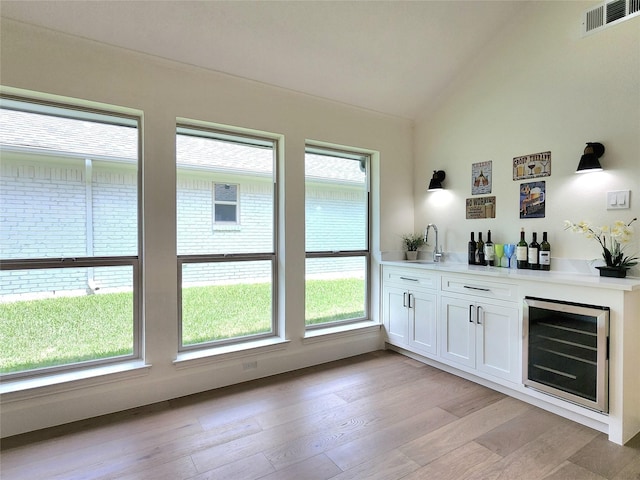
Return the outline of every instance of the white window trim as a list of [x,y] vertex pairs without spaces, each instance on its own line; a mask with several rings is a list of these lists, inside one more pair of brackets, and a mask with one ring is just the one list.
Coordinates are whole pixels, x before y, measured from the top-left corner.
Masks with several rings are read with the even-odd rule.
[[[354,326],[357,331],[359,325],[378,324],[372,320],[372,307],[371,303],[372,293],[372,264],[371,260],[372,220],[371,175],[371,164],[374,153],[370,151],[343,147],[324,143],[308,141],[305,146],[305,153],[320,154],[329,154],[333,153],[344,158],[356,160],[362,157],[367,157],[366,167],[367,217],[367,244],[365,249],[352,252],[335,251],[327,252],[305,251],[305,260],[315,258],[327,258],[349,256],[364,256],[366,260],[366,288],[364,310],[365,308],[365,318],[357,318],[340,320],[318,324],[307,325],[305,316],[305,339],[313,339],[324,334],[331,335],[337,332],[342,332],[341,328],[345,326],[345,331],[349,331],[349,326]],[[305,173],[305,186],[308,181]]]
[[277,337],[271,337],[263,339],[213,347],[197,350],[180,352],[173,364],[177,369],[190,368],[205,365],[209,365],[235,359],[245,358],[272,352],[285,350],[291,341]]
[[[239,183],[220,182],[213,181],[212,184],[212,206],[213,204],[212,213],[212,224],[215,230],[232,230],[239,229],[241,222],[240,208],[241,186]],[[215,216],[215,209],[216,205],[232,205],[236,207],[236,222],[224,221],[216,221]],[[215,189],[216,185],[232,185],[237,187],[236,192],[236,199],[234,202],[228,201],[218,201],[215,197]],[[237,227],[230,229],[219,228],[220,227]]]
[[[178,369],[181,365],[210,363],[234,353],[259,348],[286,343],[282,336],[281,327],[278,317],[279,308],[278,299],[279,279],[278,272],[278,232],[280,200],[278,191],[280,155],[282,136],[248,129],[237,129],[224,125],[219,125],[182,118],[176,118],[176,135],[189,135],[200,130],[203,135],[231,139],[243,138],[246,143],[261,146],[272,146],[274,158],[272,180],[275,185],[273,203],[274,210],[273,251],[269,253],[177,255],[178,273],[178,356],[174,363]],[[232,261],[268,260],[272,264],[272,305],[271,332],[268,333],[189,345],[183,345],[182,332],[182,267],[184,263]],[[237,199],[237,223],[215,223],[215,209],[211,212],[213,230],[237,231],[241,229],[240,220],[240,183],[232,182],[224,182],[238,186]],[[213,181],[212,196],[212,205],[215,205],[215,183],[221,183]]]
[[140,360],[136,360],[89,368],[80,369],[43,376],[36,376],[8,381],[3,381],[0,385],[0,400],[3,404],[67,392],[95,386],[118,382],[129,379],[147,376],[152,366]]
[[354,336],[360,337],[363,335],[372,334],[378,336],[381,329],[381,324],[372,320],[367,320],[345,324],[328,324],[323,328],[307,329],[303,338],[303,344],[312,344],[327,341],[333,341],[339,338],[344,338]]
[[[67,383],[78,378],[93,377],[103,369],[109,373],[111,368],[129,370],[132,364],[138,365],[143,361],[142,274],[142,225],[143,220],[142,193],[142,112],[128,109],[118,109],[110,105],[95,104],[87,102],[78,103],[74,99],[55,96],[52,101],[45,95],[31,92],[25,97],[18,90],[16,95],[11,94],[13,89],[6,89],[8,93],[1,96],[3,104],[8,108],[15,108],[22,111],[57,116],[67,116],[69,111],[73,111],[72,118],[126,126],[135,126],[137,134],[137,156],[135,163],[137,170],[137,254],[108,257],[91,256],[80,258],[68,258],[52,260],[52,258],[7,259],[2,262],[5,269],[40,269],[78,267],[131,266],[133,270],[133,333],[132,354],[128,355],[102,358],[81,362],[68,363],[40,369],[33,369],[3,374],[0,392],[3,401],[10,401],[5,399],[3,386],[8,385],[17,391],[21,390],[21,385],[41,385]],[[113,157],[100,157],[92,154],[91,158],[113,160]],[[87,160],[87,155],[72,155]],[[57,156],[61,152],[53,152]],[[30,151],[26,148],[20,151]]]

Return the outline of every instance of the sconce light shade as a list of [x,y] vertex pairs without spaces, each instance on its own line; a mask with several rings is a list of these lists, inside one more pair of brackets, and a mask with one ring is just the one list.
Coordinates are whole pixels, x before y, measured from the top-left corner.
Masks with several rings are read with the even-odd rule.
[[446,173],[442,170],[437,170],[439,171],[434,170],[433,175],[428,187],[428,191],[431,191],[439,189],[443,189],[442,182],[446,177]]
[[602,171],[602,168],[599,159],[605,152],[605,147],[601,143],[593,142],[588,142],[575,173],[582,173],[598,171]]

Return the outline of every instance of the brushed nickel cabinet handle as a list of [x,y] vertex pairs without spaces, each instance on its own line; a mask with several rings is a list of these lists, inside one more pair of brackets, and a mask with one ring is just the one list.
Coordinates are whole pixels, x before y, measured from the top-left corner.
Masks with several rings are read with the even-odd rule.
[[491,290],[487,288],[476,287],[465,285],[464,284],[464,288],[469,289],[483,291],[489,292]]

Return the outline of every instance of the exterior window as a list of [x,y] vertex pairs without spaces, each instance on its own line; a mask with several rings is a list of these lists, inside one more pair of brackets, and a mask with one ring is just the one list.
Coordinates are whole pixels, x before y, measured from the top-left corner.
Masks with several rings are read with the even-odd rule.
[[0,371],[4,379],[61,371],[139,358],[140,352],[139,170],[139,127],[137,118],[119,116],[113,113],[75,109],[69,106],[39,103],[20,98],[5,96],[0,101],[0,143],[2,150],[0,178],[0,266]]
[[[177,129],[177,244],[179,281],[181,288],[179,294],[180,316],[180,350],[189,350],[256,339],[276,335],[275,320],[275,297],[276,259],[275,250],[276,174],[275,170],[276,140],[194,127],[180,124]],[[239,225],[239,205],[243,205],[242,229]]]
[[311,328],[358,321],[368,318],[369,268],[369,184],[368,176],[369,155],[307,146],[305,158],[305,226],[306,238],[305,295],[306,327]]
[[214,183],[214,222],[224,224],[234,224],[238,223],[238,185],[222,184]]

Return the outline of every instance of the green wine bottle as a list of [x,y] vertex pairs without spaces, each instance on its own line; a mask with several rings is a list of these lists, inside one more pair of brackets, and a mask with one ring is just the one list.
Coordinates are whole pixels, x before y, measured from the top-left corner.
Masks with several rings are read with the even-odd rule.
[[520,236],[520,240],[517,245],[516,249],[517,269],[524,269],[528,268],[528,264],[527,260],[528,254],[528,247],[527,243],[525,239],[525,235],[524,228],[521,228]]
[[540,245],[539,258],[539,269],[548,271],[550,270],[551,256],[551,247],[548,241],[547,236],[547,232],[543,232],[543,239]]

